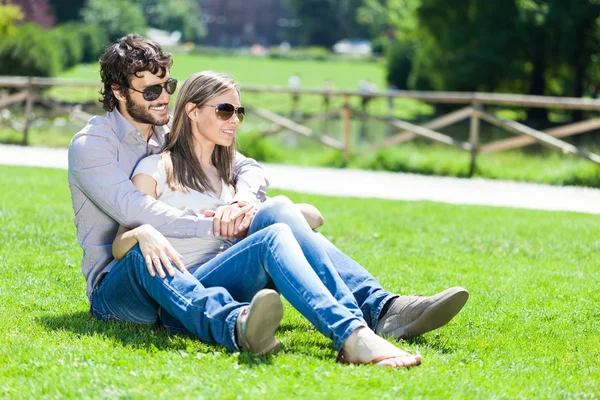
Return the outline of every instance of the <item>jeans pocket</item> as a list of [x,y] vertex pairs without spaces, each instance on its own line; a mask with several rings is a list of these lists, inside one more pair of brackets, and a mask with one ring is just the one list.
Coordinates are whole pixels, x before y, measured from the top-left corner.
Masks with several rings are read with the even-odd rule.
[[114,315],[104,310],[99,310],[100,307],[95,307],[96,303],[94,301],[94,297],[98,295],[99,290],[100,286],[97,286],[92,293],[90,301],[90,312],[96,319],[101,320],[106,322],[115,321],[121,321],[121,319]]
[[121,321],[121,319],[120,319],[114,315],[109,313],[105,313],[98,310],[92,305],[90,309],[90,310],[92,314],[96,319],[101,320],[106,322],[117,321]]

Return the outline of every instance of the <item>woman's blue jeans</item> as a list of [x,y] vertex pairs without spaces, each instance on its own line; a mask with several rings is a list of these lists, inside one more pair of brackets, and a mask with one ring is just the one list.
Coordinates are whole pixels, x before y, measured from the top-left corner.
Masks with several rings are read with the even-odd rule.
[[92,294],[92,311],[97,318],[108,320],[125,320],[141,323],[156,323],[159,319],[171,331],[193,333],[206,342],[216,342],[231,350],[238,350],[235,338],[235,325],[240,308],[248,303],[260,289],[273,286],[324,335],[332,339],[339,351],[347,338],[358,326],[367,324],[372,328],[376,325],[380,311],[392,294],[383,290],[377,281],[359,265],[344,254],[321,235],[311,230],[301,214],[288,198],[278,197],[264,202],[251,225],[247,238],[234,245],[218,256],[189,273],[176,272],[176,276],[163,279],[150,276],[137,245],[108,273]]

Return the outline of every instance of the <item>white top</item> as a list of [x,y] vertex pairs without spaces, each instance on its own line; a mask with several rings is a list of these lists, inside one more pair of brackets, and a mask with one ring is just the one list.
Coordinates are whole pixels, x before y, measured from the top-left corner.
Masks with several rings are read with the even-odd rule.
[[[220,206],[230,204],[233,200],[233,196],[227,184],[223,180],[221,193],[218,199],[213,193],[203,193],[188,188],[188,193],[173,190],[166,184],[167,178],[165,168],[160,154],[156,154],[147,157],[140,161],[135,170],[132,177],[138,174],[145,174],[153,178],[157,183],[156,189],[157,199],[173,207],[180,209],[191,209],[195,214],[203,215],[205,210],[215,210]],[[166,237],[173,246],[184,258],[184,263],[188,268],[202,264],[213,258],[234,244],[237,240],[228,240],[212,235],[212,231],[208,231],[206,236],[191,238],[180,238]]]

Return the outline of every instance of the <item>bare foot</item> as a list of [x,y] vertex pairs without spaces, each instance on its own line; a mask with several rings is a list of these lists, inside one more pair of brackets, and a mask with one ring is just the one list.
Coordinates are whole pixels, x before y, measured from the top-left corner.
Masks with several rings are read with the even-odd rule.
[[370,329],[366,327],[358,327],[351,335],[344,344],[339,356],[339,360],[344,363],[365,364],[373,364],[381,366],[394,368],[420,365],[422,359],[421,355],[412,355],[399,349],[387,341],[376,334]]

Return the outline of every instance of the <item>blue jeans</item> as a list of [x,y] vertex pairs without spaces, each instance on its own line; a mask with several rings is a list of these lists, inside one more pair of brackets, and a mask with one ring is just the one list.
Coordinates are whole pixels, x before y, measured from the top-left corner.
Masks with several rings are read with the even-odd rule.
[[336,287],[344,287],[351,292],[362,313],[364,319],[369,327],[374,331],[378,322],[380,314],[387,301],[396,296],[388,291],[384,290],[378,281],[359,264],[340,250],[321,234],[311,229],[303,216],[291,200],[284,196],[277,196],[262,204],[249,229],[249,235],[276,223],[284,223],[290,227],[295,238],[300,245],[309,263],[314,267],[323,264],[327,266],[327,270],[336,270],[332,277],[322,276],[317,268],[316,269],[322,279],[334,279]]
[[232,350],[238,350],[235,340],[235,323],[240,307],[246,304],[262,287],[273,286],[324,335],[332,339],[338,351],[354,329],[366,324],[374,329],[382,307],[392,295],[382,289],[378,282],[359,265],[344,254],[321,235],[312,231],[296,207],[286,197],[278,197],[264,203],[250,227],[248,237],[228,249],[220,255],[194,270],[192,274],[176,272],[175,278],[152,278],[148,273],[137,246],[114,267],[92,294],[92,310],[97,317],[103,319],[121,319],[143,323],[156,323],[158,310],[161,306],[161,322],[172,331],[188,331],[207,342],[215,341]]
[[195,334],[204,342],[216,342],[233,351],[239,350],[235,338],[235,326],[241,307],[248,304],[235,301],[223,287],[205,288],[190,272],[182,273],[174,267],[175,276],[162,279],[157,275],[153,277],[149,274],[138,244],[105,275],[105,276],[92,292],[91,299],[91,312],[96,318],[107,321],[127,321],[144,324],[154,324],[160,321],[159,312],[166,315],[168,319],[178,318],[170,330],[176,332],[183,332]]

